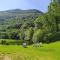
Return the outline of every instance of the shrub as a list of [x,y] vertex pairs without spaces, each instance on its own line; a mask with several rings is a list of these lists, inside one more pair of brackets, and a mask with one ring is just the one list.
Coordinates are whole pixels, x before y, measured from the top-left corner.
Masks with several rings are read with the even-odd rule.
[[46,34],[45,38],[46,36],[45,42],[49,42],[47,43],[52,42],[59,41],[60,39],[60,32],[56,32],[54,33],[50,33]]
[[6,44],[6,41],[5,40],[1,40],[1,44],[4,45]]

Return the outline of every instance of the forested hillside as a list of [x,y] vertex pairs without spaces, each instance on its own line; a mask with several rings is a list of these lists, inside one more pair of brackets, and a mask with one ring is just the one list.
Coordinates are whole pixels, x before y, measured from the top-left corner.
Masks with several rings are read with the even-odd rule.
[[[14,9],[10,10],[4,11],[0,11],[0,22],[1,20],[0,25],[1,23],[1,22],[11,19],[15,19],[19,18],[20,20],[24,20],[25,18],[25,20],[33,19],[33,20],[40,15],[43,14],[41,11],[35,9],[27,10]],[[28,18],[29,18],[30,19],[28,19]]]
[[[44,13],[35,9],[27,10],[14,9],[13,10],[1,11],[0,12],[0,27],[1,25],[6,28],[8,26],[19,24],[23,23],[22,24],[25,22],[23,21],[31,22],[29,21],[34,21],[38,16],[43,14]],[[1,26],[0,29],[3,29]]]
[[0,39],[12,39],[24,41],[24,42],[27,41],[31,44],[31,43],[44,42],[48,43],[51,42],[58,40],[60,40],[60,2],[58,2],[54,0],[53,1],[53,3],[52,1],[48,7],[48,12],[44,13],[43,13],[40,11],[34,9],[32,10],[21,10],[17,9],[13,10],[1,11],[0,14]]

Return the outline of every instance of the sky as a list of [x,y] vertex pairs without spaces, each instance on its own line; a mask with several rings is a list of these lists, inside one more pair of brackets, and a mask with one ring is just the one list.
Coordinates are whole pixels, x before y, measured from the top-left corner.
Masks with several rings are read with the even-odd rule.
[[0,0],[0,11],[2,11],[12,9],[21,9],[25,10],[30,9],[35,9],[39,10],[43,12],[47,12],[48,6],[50,2],[50,0]]

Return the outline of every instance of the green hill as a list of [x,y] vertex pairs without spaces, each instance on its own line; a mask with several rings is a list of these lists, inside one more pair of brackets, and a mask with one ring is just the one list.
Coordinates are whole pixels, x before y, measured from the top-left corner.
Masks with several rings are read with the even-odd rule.
[[26,10],[16,9],[11,9],[13,10],[0,11],[0,30],[2,30],[4,26],[6,29],[7,26],[11,26],[13,23],[13,25],[16,24],[14,25],[19,24],[23,22],[26,21],[30,22],[28,21],[34,21],[38,16],[43,14],[44,13],[40,11],[35,9]]
[[[22,20],[24,20],[24,19],[28,20],[28,18],[26,17],[31,17],[32,20],[33,18],[33,20],[40,15],[43,14],[42,12],[35,9],[27,10],[14,9],[10,10],[4,11],[0,11],[0,24],[4,24],[2,22],[6,21],[8,18],[8,20],[12,19],[16,19],[14,18],[18,17]],[[26,19],[26,18],[27,18],[27,19]]]

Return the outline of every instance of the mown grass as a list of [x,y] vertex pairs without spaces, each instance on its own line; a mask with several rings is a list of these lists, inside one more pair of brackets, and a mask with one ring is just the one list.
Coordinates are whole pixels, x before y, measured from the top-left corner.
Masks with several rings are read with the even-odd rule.
[[[3,56],[8,56],[12,59],[10,60],[60,60],[60,42],[58,42],[60,41],[48,44],[43,44],[42,47],[36,47],[38,48],[34,47],[33,48],[33,44],[32,46],[27,46],[29,47],[25,48],[19,45],[20,46],[16,45],[7,45],[9,46],[5,45],[0,45],[0,57],[3,53]],[[1,59],[0,58],[0,60],[1,60]]]

